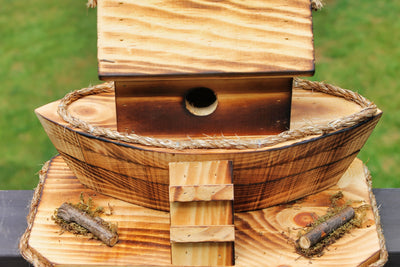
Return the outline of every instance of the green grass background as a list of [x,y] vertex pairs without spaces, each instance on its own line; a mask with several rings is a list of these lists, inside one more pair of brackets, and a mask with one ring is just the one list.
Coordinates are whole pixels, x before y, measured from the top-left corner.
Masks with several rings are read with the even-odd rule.
[[[66,0],[62,1],[44,0],[18,1],[0,0],[0,122],[0,189],[33,189],[39,180],[37,174],[42,164],[57,153],[41,126],[34,113],[34,109],[62,97],[70,91],[101,82],[97,79],[96,37],[96,10],[86,9],[84,0]],[[400,21],[397,16],[400,12],[400,1],[390,0],[385,1],[369,0],[332,0],[327,2],[323,11],[314,12],[314,29],[316,52],[316,74],[312,79],[326,82],[357,91],[376,103],[385,112],[383,117],[359,156],[368,166],[372,174],[374,187],[400,187],[400,92],[397,77],[400,73]]]

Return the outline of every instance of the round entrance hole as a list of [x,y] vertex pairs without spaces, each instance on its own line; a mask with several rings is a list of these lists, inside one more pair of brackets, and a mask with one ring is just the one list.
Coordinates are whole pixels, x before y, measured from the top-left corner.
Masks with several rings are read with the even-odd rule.
[[194,88],[189,90],[185,96],[185,106],[188,111],[192,114],[198,116],[206,116],[211,114],[217,109],[218,103],[217,97],[213,90],[203,87]]

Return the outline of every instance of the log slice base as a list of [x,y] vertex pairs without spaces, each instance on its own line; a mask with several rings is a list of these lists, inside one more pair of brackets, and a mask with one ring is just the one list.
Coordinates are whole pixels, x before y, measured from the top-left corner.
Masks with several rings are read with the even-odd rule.
[[[35,194],[28,219],[28,227],[20,243],[21,253],[26,259],[36,265],[53,266],[128,266],[171,266],[171,256],[169,214],[170,213],[146,208],[103,195],[82,185],[70,170],[62,158],[58,156],[51,160],[47,173],[41,175],[41,180]],[[384,263],[385,248],[374,199],[371,191],[369,178],[365,167],[361,161],[356,159],[352,163],[337,185],[296,202],[272,207],[256,211],[235,213],[235,266],[305,266],[310,264],[314,266],[366,266],[372,263]],[[299,256],[290,241],[297,238],[297,231],[317,215],[323,215],[330,203],[329,197],[340,190],[344,193],[344,201],[351,199],[372,205],[367,211],[367,222],[362,228],[356,229],[329,247],[321,258],[307,259]],[[81,192],[86,196],[91,196],[95,204],[105,207],[109,205],[113,208],[113,214],[106,217],[107,220],[118,224],[119,242],[113,247],[109,247],[98,241],[82,236],[76,236],[67,232],[60,235],[58,226],[51,219],[54,210],[64,202],[78,202]]]

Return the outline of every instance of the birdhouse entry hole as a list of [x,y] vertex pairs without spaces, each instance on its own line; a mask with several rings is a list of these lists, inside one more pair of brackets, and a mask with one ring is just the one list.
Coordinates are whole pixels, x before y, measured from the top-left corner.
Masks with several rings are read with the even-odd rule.
[[213,90],[203,87],[199,87],[191,89],[186,93],[185,98],[185,108],[192,114],[198,116],[206,116],[211,114],[217,109],[218,103],[217,97]]

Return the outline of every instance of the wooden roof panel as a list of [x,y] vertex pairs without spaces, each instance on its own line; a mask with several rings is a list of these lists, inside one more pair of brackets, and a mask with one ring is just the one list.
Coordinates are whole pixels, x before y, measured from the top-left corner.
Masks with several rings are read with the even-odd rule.
[[303,75],[312,74],[314,70],[314,54],[310,0],[250,0],[245,2],[236,0],[224,1],[196,0],[190,1],[154,0],[101,0],[98,6],[98,48],[99,74],[103,79],[133,76],[155,76],[233,74],[269,75],[279,73],[283,75]]

